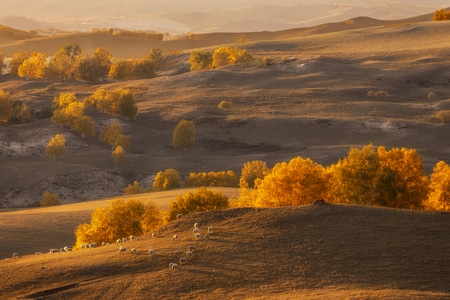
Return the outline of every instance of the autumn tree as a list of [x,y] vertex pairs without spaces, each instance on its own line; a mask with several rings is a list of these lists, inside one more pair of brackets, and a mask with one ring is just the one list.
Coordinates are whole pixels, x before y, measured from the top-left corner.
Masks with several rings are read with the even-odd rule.
[[266,175],[257,188],[258,192],[258,198],[256,202],[257,206],[268,207],[275,207],[299,205],[311,204],[314,200],[325,197],[327,189],[327,177],[324,169],[321,165],[314,162],[308,158],[304,159],[299,156],[290,160],[288,163],[284,162],[276,164],[273,168],[270,173]]
[[102,67],[99,61],[95,57],[91,56],[81,56],[77,59],[75,76],[77,80],[83,80],[93,82],[95,82],[99,80],[103,73]]
[[110,71],[109,71],[108,75],[111,79],[120,80],[127,80],[131,78],[132,78],[133,68],[133,62],[130,60],[118,60],[111,63]]
[[193,70],[208,69],[212,68],[213,58],[213,54],[210,52],[205,51],[201,50],[202,51],[192,51],[189,58],[190,70]]
[[101,72],[101,76],[107,76],[111,66],[111,61],[113,57],[109,50],[105,48],[100,47],[95,50],[95,51],[93,55],[94,57],[98,62],[100,66]]
[[70,79],[75,75],[77,66],[76,62],[79,55],[81,55],[81,49],[79,45],[75,43],[67,43],[58,49],[53,58],[50,62],[50,66],[61,80]]
[[132,235],[138,236],[150,232],[166,223],[166,215],[151,201],[144,202],[134,199],[126,200],[120,199],[111,202],[110,208],[100,208],[93,211],[91,217],[90,223],[80,224],[75,231],[76,241],[76,247],[79,248],[82,244],[95,242],[99,244],[106,242],[112,243],[118,239]]
[[124,190],[124,195],[130,195],[139,194],[143,192],[143,190],[140,186],[139,182],[135,180],[133,184],[128,184],[128,185]]
[[54,162],[55,160],[56,162],[56,158],[60,156],[66,149],[66,141],[63,135],[59,134],[56,134],[50,141],[45,150],[45,154],[52,157]]
[[191,173],[184,178],[184,186],[187,187],[214,186],[221,187],[237,187],[239,183],[238,177],[232,169],[227,171],[215,172],[211,172]]
[[181,186],[181,182],[179,172],[174,169],[169,168],[163,171],[159,171],[156,175],[153,181],[153,190],[158,191],[168,190],[178,188],[182,187]]
[[0,89],[0,121],[6,123],[13,116],[14,110],[14,105],[13,100],[9,92],[5,92],[5,91]]
[[450,12],[448,12],[444,9],[439,9],[441,10],[436,10],[432,20],[435,21],[443,21],[450,20]]
[[131,136],[129,135],[123,135],[122,132],[122,126],[118,121],[114,121],[111,125],[104,129],[100,134],[100,141],[102,141],[108,143],[112,148],[113,149],[118,146],[120,146],[125,149],[129,149],[131,146]]
[[213,60],[212,65],[214,68],[231,64],[242,63],[249,63],[253,61],[253,56],[248,50],[244,49],[225,47],[220,47],[214,51],[213,56]]
[[374,202],[375,205],[406,209],[421,209],[428,193],[428,179],[425,173],[422,158],[415,149],[398,148],[394,148],[388,151],[384,147],[380,146],[378,150],[380,165],[375,191]]
[[378,154],[371,143],[361,149],[352,147],[347,156],[328,168],[328,171],[330,175],[328,191],[330,201],[338,203],[365,204],[369,205],[374,203],[375,191],[375,187],[377,183],[380,164]]
[[123,163],[125,156],[125,150],[120,146],[116,146],[114,150],[112,152],[112,158],[114,162],[114,167],[115,171],[117,171],[119,170],[119,166]]
[[4,55],[2,51],[0,49],[0,75],[4,74],[3,73],[4,63]]
[[229,202],[228,197],[224,195],[220,192],[214,192],[203,187],[194,192],[187,192],[185,195],[177,197],[175,201],[171,202],[169,208],[169,219],[174,220],[178,214],[186,214],[194,212],[205,211],[210,211],[222,209],[225,209],[229,207]]
[[179,121],[173,132],[173,142],[172,144],[174,149],[180,149],[184,150],[186,148],[194,145],[195,143],[195,136],[196,130],[193,121],[186,120],[182,119],[184,120]]
[[17,52],[15,52],[12,56],[10,64],[9,64],[11,72],[10,70],[10,72],[11,76],[16,77],[18,77],[18,70],[19,68],[23,63],[26,60],[31,56],[29,52],[21,51]]
[[240,187],[255,188],[256,182],[262,180],[266,175],[270,173],[269,169],[264,161],[256,160],[249,162],[245,162],[241,170],[240,183]]
[[131,119],[132,120],[136,118],[138,111],[137,102],[134,96],[130,90],[126,89],[122,89],[119,96],[117,101],[118,103],[118,107],[119,113],[127,119]]
[[21,104],[17,107],[16,112],[16,118],[22,123],[24,123],[32,118],[30,117],[32,116],[30,107],[26,104]]
[[165,60],[163,51],[159,48],[153,48],[149,50],[146,57],[149,61],[151,61],[153,65],[155,70],[157,70],[163,67],[165,63]]
[[156,73],[155,72],[155,66],[153,62],[149,59],[147,58],[144,58],[140,59],[136,59],[132,61],[132,67],[130,77],[126,79],[146,79],[155,77]]
[[18,68],[18,69],[17,73],[19,77],[25,77],[27,81],[29,78],[36,79],[42,78],[44,69],[45,62],[47,57],[43,54],[34,52],[30,57],[23,61],[23,62]]
[[86,135],[93,136],[95,136],[95,125],[91,117],[83,115],[75,119],[74,123],[74,127],[75,131],[81,134],[83,139]]
[[450,166],[443,161],[439,161],[433,169],[433,173],[431,174],[430,178],[428,198],[425,204],[427,209],[440,210],[446,211],[450,203]]
[[58,195],[53,193],[50,193],[47,189],[43,194],[42,199],[40,202],[40,206],[45,207],[51,206],[60,205],[62,204]]

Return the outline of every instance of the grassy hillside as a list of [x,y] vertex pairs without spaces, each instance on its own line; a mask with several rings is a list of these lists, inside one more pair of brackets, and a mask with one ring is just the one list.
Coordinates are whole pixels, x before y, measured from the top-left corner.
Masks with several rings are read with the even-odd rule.
[[[229,299],[328,299],[332,298],[367,299],[393,298],[398,299],[442,299],[450,296],[448,283],[450,256],[450,220],[448,214],[419,212],[367,207],[324,204],[273,209],[240,209],[190,214],[158,230],[156,238],[141,236],[136,240],[124,243],[127,253],[118,253],[119,245],[102,246],[95,249],[85,249],[72,252],[25,256],[0,262],[2,270],[0,288],[5,299],[24,298],[69,299],[102,298],[140,299],[149,297],[160,299],[216,299],[225,297]],[[169,263],[178,263],[191,244],[196,247],[195,255],[177,269],[169,269]],[[215,227],[209,240],[195,240],[192,230],[195,222],[199,223],[200,233],[205,234],[208,226]],[[155,255],[148,254],[149,249],[155,249]],[[178,239],[172,240],[173,234],[178,234]],[[136,249],[136,254],[129,253],[132,248]]]

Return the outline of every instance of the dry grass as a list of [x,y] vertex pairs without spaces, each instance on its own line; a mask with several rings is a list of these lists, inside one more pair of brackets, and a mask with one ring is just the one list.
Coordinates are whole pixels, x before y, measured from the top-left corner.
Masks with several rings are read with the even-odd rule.
[[[450,162],[448,124],[439,122],[437,112],[450,110],[448,37],[450,22],[405,23],[387,26],[372,23],[363,18],[346,24],[330,24],[307,30],[246,34],[250,41],[245,45],[257,59],[270,58],[272,65],[230,66],[207,71],[189,72],[187,50],[234,42],[235,34],[198,35],[194,42],[188,38],[166,42],[149,41],[123,37],[71,35],[14,42],[2,40],[0,45],[6,56],[19,50],[51,53],[67,42],[78,42],[86,55],[98,47],[106,47],[117,57],[138,57],[146,54],[151,47],[159,47],[168,53],[168,65],[155,79],[124,82],[104,81],[100,83],[29,81],[0,77],[0,88],[10,92],[15,100],[25,101],[38,114],[35,122],[27,124],[0,124],[0,206],[7,207],[30,205],[39,201],[44,190],[59,194],[65,204],[120,195],[128,184],[137,179],[145,189],[158,170],[173,168],[182,173],[232,170],[239,174],[244,162],[263,159],[270,166],[297,156],[308,157],[326,166],[345,156],[351,147],[370,144],[418,149],[428,173],[439,159]],[[160,229],[160,238],[142,237],[128,245],[138,248],[138,255],[118,255],[116,246],[52,255],[30,256],[0,261],[0,289],[3,299],[22,297],[54,299],[111,298],[139,299],[151,297],[161,299],[240,299],[345,298],[440,299],[449,297],[449,214],[416,212],[351,206],[326,205],[278,209],[239,209],[191,215]],[[132,146],[119,173],[114,173],[109,148],[95,137],[83,139],[66,129],[50,124],[51,100],[61,92],[75,92],[81,100],[99,88],[129,88],[138,99],[139,115],[134,122],[124,122],[124,134],[132,134]],[[0,213],[2,253],[29,253],[74,244],[73,230],[80,223],[89,221],[91,210],[98,205],[109,205],[107,200],[50,208]],[[171,148],[172,130],[181,118],[193,120],[197,130],[196,146],[183,153]],[[57,133],[63,133],[68,141],[68,151],[55,163],[43,155],[46,142]],[[168,263],[178,259],[192,242],[199,246],[198,256],[179,270],[168,270]],[[193,240],[191,231],[194,221],[216,227],[217,231],[209,242]],[[111,121],[111,117],[90,111],[98,127]],[[163,194],[151,194],[152,199],[164,207],[169,201]],[[217,107],[221,101],[233,102],[233,109],[222,111]],[[390,97],[367,97],[368,91],[385,91]],[[160,254],[152,259],[144,251],[154,247]],[[171,242],[171,236],[177,232],[181,239]],[[427,100],[430,89],[438,96]]]

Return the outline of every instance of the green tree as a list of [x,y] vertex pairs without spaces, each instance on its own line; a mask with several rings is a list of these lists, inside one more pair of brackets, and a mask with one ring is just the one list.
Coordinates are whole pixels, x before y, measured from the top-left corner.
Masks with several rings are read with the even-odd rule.
[[54,162],[55,160],[56,162],[56,158],[60,156],[66,149],[66,144],[65,146],[66,141],[63,135],[59,134],[56,134],[50,141],[45,150],[45,154],[52,157]]
[[433,172],[430,177],[430,182],[429,186],[430,188],[426,205],[426,209],[441,210],[446,211],[450,203],[450,166],[443,161],[439,161],[433,169]]
[[195,136],[196,130],[193,121],[186,120],[182,119],[184,120],[179,121],[173,132],[173,148],[178,149],[184,150],[186,148],[194,145],[195,143]]
[[304,159],[299,156],[290,160],[288,163],[284,162],[276,164],[269,174],[267,174],[258,186],[258,198],[256,202],[257,206],[266,207],[275,207],[301,205],[310,204],[315,200],[319,198],[324,198],[327,191],[327,176],[325,170],[321,165],[314,162],[308,158]]
[[211,211],[216,210],[225,209],[229,207],[229,202],[228,197],[224,195],[220,192],[214,192],[207,189],[203,187],[194,192],[189,192],[182,196],[177,197],[175,201],[171,202],[169,208],[169,219],[174,220],[178,214],[186,214],[194,212],[207,211]]
[[6,123],[13,116],[14,110],[14,104],[11,96],[10,93],[0,89],[0,121]]
[[213,59],[213,54],[209,52],[201,50],[202,51],[192,51],[189,58],[190,70],[209,69],[213,68],[212,67]]
[[75,131],[81,134],[83,139],[87,135],[91,136],[95,136],[95,125],[91,117],[83,115],[75,119],[74,126]]
[[57,194],[51,193],[47,190],[43,193],[42,199],[40,202],[40,206],[44,207],[60,205],[62,204],[58,195]]
[[169,168],[163,171],[159,171],[156,175],[153,181],[153,189],[156,191],[160,191],[173,189],[182,187],[181,186],[181,182],[179,172],[174,169]]
[[123,163],[125,156],[125,150],[120,146],[116,146],[114,150],[112,152],[112,158],[114,162],[115,170],[116,171],[120,170],[119,169],[119,166]]
[[127,121],[129,119],[135,119],[137,115],[138,111],[137,103],[135,98],[131,91],[127,89],[122,89],[119,96],[118,103],[119,111],[121,115],[126,117]]

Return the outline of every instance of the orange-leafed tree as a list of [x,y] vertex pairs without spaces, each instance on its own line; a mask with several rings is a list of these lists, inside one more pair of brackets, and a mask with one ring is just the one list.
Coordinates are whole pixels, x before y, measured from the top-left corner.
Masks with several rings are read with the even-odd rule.
[[54,162],[55,160],[56,162],[56,158],[60,156],[61,154],[65,152],[66,148],[66,141],[63,135],[59,134],[56,134],[50,141],[47,146],[45,150],[45,154],[52,157]]
[[433,169],[433,172],[430,177],[430,182],[429,186],[430,188],[427,201],[426,202],[425,208],[429,209],[446,211],[450,203],[450,166],[443,161],[439,161]]

